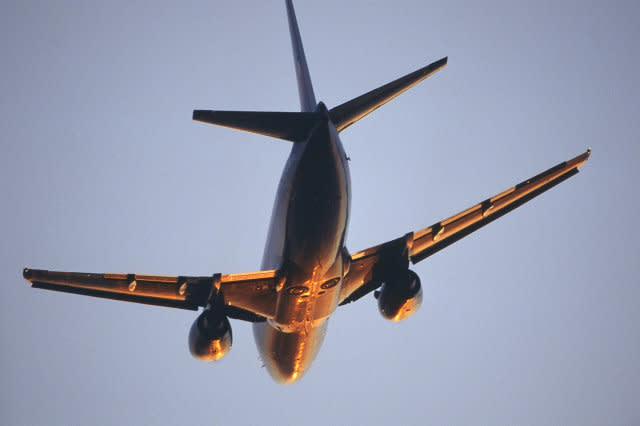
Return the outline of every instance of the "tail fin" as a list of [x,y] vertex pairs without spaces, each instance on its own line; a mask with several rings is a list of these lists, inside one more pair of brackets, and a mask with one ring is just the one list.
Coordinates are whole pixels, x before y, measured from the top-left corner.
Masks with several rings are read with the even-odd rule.
[[301,107],[301,111],[306,112],[312,112],[316,106],[316,102],[302,43],[293,5],[291,0],[286,0],[287,13],[295,66]]
[[341,131],[386,103],[431,75],[444,67],[447,63],[447,56],[429,65],[360,96],[331,109],[330,116],[338,131]]

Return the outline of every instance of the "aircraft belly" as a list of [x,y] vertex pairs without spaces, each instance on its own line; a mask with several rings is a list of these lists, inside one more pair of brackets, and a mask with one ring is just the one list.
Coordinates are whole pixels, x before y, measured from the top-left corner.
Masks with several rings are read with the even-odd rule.
[[309,279],[312,272],[318,276],[322,275],[333,265],[343,246],[348,217],[348,172],[341,156],[340,141],[331,134],[329,125],[322,125],[311,137],[294,173],[286,220],[285,253],[286,261],[291,264],[293,274],[302,273],[303,276],[291,277],[297,282]]
[[337,308],[344,269],[343,250],[349,213],[350,185],[348,165],[345,154],[333,125],[327,122],[316,127],[308,141],[296,144],[287,162],[279,186],[263,260],[263,268],[275,268],[281,270],[286,278],[284,285],[278,293],[275,316],[266,322],[254,324],[254,335],[259,352],[271,376],[278,382],[289,383],[299,379],[311,365],[322,343],[326,330],[328,318]]
[[[273,327],[286,332],[296,332],[315,327],[330,316],[338,306],[340,291],[340,277],[326,281],[322,279],[305,282],[300,285],[286,287],[278,294],[276,313],[274,318],[267,320]],[[333,287],[327,288],[327,283]]]

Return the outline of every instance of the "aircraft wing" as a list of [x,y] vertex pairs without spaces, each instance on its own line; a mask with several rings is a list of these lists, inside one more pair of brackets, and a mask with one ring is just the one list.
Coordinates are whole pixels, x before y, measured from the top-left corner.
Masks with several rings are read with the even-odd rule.
[[345,276],[340,297],[340,305],[349,303],[378,288],[389,274],[401,267],[407,268],[409,261],[414,264],[423,260],[518,207],[577,173],[579,168],[588,160],[590,153],[590,150],[570,160],[559,164],[509,189],[483,201],[455,215],[419,231],[409,233],[397,239],[352,254],[352,259],[348,274]]
[[161,306],[194,310],[208,305],[220,292],[223,297],[225,312],[229,317],[255,322],[261,321],[274,316],[276,301],[276,286],[279,280],[277,271],[273,270],[235,274],[217,274],[199,277],[112,273],[86,273],[53,271],[24,268],[23,277],[32,284],[32,287],[104,298]]

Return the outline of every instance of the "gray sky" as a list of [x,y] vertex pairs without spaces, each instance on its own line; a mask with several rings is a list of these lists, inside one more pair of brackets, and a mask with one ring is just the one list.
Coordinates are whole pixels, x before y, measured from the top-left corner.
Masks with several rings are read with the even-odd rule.
[[591,147],[594,154],[578,176],[417,266],[425,296],[421,311],[403,324],[390,324],[381,319],[372,296],[337,311],[315,364],[300,382],[286,388],[273,383],[259,361],[249,324],[233,321],[234,348],[220,363],[206,364],[190,358],[185,339],[195,313],[32,290],[21,278],[22,267],[94,272],[138,272],[201,275],[258,269],[276,186],[290,147],[288,143],[190,121],[192,108],[297,110],[298,103],[284,4],[280,1],[159,3],[151,7],[143,2],[4,2],[0,15],[1,97],[2,274],[3,296],[0,300],[1,376],[0,421],[7,424],[301,424],[393,423],[398,424],[627,424],[639,423],[640,359],[638,183],[639,76],[640,5],[636,2],[378,2],[330,0],[295,4],[317,98],[332,107],[448,54],[448,67],[341,134],[352,163],[353,201],[348,247],[355,251],[429,225]]

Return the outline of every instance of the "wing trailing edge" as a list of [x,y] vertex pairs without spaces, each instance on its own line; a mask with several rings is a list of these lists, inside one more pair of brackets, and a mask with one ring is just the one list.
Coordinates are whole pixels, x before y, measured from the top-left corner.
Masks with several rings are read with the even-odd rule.
[[567,161],[563,162],[504,191],[427,228],[408,233],[403,236],[376,246],[371,247],[352,254],[349,272],[345,277],[340,297],[340,305],[353,302],[379,287],[385,280],[399,269],[406,268],[409,262],[415,264],[427,258],[477,230],[501,217],[578,173],[580,168],[589,158],[591,149]]
[[411,249],[409,253],[411,261],[414,265],[486,225],[501,217],[578,173],[580,168],[589,158],[591,150],[590,149],[580,155],[557,165],[469,208],[430,227],[413,233]]
[[214,274],[210,276],[182,276],[116,273],[91,273],[56,271],[24,268],[23,277],[35,288],[151,305],[193,310],[207,306],[222,295],[225,314],[232,318],[253,322],[260,322],[274,315],[277,293],[275,289],[281,278],[277,270],[267,270],[255,272],[231,274]]

